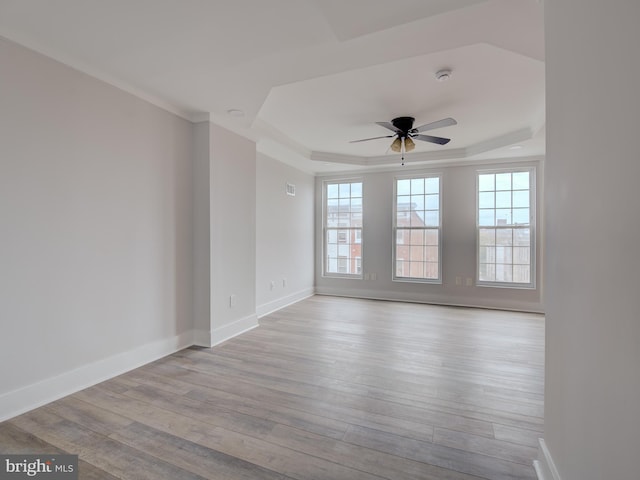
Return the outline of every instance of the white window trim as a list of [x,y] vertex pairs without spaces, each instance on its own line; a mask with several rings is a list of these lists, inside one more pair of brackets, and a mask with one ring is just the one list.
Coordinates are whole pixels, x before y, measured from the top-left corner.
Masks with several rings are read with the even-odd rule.
[[[524,167],[518,167],[476,170],[475,206],[476,214],[476,245],[475,249],[476,261],[476,286],[481,287],[532,290],[536,290],[536,280],[537,272],[536,268],[537,260],[537,223],[536,202],[537,170],[535,166],[528,166]],[[529,171],[529,201],[530,209],[529,213],[530,245],[530,283],[488,281],[479,279],[480,273],[480,243],[479,234],[480,230],[479,219],[479,175],[484,174],[515,173]]]
[[332,272],[327,272],[327,233],[328,229],[327,224],[327,204],[328,206],[327,187],[329,184],[350,183],[362,183],[362,188],[363,210],[364,213],[364,207],[365,185],[363,178],[359,177],[345,178],[328,179],[323,181],[322,202],[322,278],[337,278],[363,280],[364,276],[364,217],[362,228],[342,227],[337,227],[334,229],[351,230],[361,230],[361,236],[359,244],[360,246],[360,257],[361,272],[352,274]]
[[[395,176],[393,182],[393,197],[392,230],[393,234],[392,247],[392,282],[408,283],[442,284],[442,234],[443,202],[443,194],[442,190],[443,182],[443,174],[439,172],[435,173],[417,173]],[[439,215],[438,238],[438,279],[433,279],[421,278],[401,277],[396,275],[397,235],[398,235],[397,220],[397,186],[398,180],[409,179],[414,178],[438,178],[439,182],[439,205],[438,211]],[[423,230],[428,230],[428,227]]]

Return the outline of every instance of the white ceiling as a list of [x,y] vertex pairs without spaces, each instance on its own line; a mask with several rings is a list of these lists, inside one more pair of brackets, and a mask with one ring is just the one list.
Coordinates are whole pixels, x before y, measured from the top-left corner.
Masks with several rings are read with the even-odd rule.
[[[471,161],[484,158],[525,157],[544,154],[544,42],[542,2],[533,0],[294,0],[0,0],[0,35],[38,51],[135,94],[194,121],[208,118],[257,141],[259,150],[309,171],[318,172],[399,164],[398,154],[388,154],[388,139],[352,144],[349,140],[385,135],[389,132],[374,123],[400,116],[415,116],[417,125],[452,116],[459,124],[427,133],[453,139],[444,147],[416,141],[417,149],[406,157],[408,163],[435,163],[456,159]],[[433,74],[444,67],[454,72],[449,82],[437,82]],[[226,113],[231,109],[243,110],[245,116],[238,118]]]

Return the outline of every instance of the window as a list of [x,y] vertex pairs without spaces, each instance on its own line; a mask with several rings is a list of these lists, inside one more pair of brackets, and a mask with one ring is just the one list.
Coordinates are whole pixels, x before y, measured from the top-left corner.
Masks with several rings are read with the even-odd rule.
[[533,218],[534,194],[534,169],[479,173],[477,178],[478,204],[477,215],[478,283],[486,285],[533,287],[534,232]]
[[325,200],[324,229],[325,233],[324,252],[324,274],[330,276],[361,277],[362,273],[361,259],[362,255],[362,217],[363,209],[362,182],[346,181],[342,182],[325,182]]
[[396,179],[394,218],[394,280],[409,281],[417,281],[439,283],[441,266],[440,261],[440,176],[423,176],[419,177]]

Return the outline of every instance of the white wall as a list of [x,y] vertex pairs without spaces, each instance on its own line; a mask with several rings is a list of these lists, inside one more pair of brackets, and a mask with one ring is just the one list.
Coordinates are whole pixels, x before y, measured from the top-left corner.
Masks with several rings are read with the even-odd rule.
[[629,479],[638,478],[640,415],[640,307],[638,281],[640,269],[640,221],[638,195],[640,176],[640,144],[637,139],[640,122],[640,28],[640,2],[620,0],[605,2],[593,0],[547,0],[545,4],[547,90],[546,235],[547,251],[545,441],[552,460],[562,480]]
[[0,245],[0,419],[29,408],[47,399],[165,354],[191,342],[192,294],[192,124],[119,90],[40,55],[0,38]]
[[[543,195],[539,179],[542,175],[542,160],[514,163],[479,163],[472,166],[442,166],[438,168],[413,168],[406,166],[393,171],[347,174],[331,176],[318,176],[316,182],[316,241],[318,246],[316,256],[316,289],[318,293],[374,298],[534,311],[542,311],[540,276],[541,271],[540,236],[538,231],[537,277],[535,289],[513,289],[465,286],[465,279],[471,278],[475,286],[476,268],[476,174],[478,169],[497,168],[507,168],[511,166],[536,166],[538,170],[538,201]],[[442,285],[392,281],[392,217],[394,180],[397,175],[442,173]],[[322,203],[323,181],[341,178],[361,178],[363,182],[363,273],[377,276],[375,280],[329,278],[322,276]],[[462,277],[462,285],[456,285],[455,277]]]
[[[314,177],[310,175],[262,154],[258,154],[257,165],[256,200],[257,215],[256,248],[256,302],[258,315],[263,315],[314,293]],[[285,183],[295,184],[295,196],[286,195]]]

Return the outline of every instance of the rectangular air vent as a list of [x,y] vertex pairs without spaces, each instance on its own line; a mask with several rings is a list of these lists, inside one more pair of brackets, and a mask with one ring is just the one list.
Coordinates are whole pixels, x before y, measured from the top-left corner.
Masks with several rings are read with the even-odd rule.
[[286,194],[290,196],[295,196],[295,186],[294,184],[286,183]]

